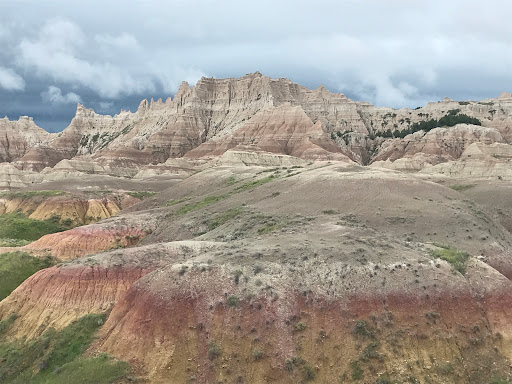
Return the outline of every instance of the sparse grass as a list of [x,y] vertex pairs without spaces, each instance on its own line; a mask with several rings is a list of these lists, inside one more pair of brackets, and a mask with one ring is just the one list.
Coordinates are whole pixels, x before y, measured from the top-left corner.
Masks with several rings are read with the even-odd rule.
[[166,205],[167,206],[171,206],[179,204],[189,200],[191,199],[187,197],[179,199],[174,199],[167,202]]
[[475,187],[475,184],[455,184],[457,185],[452,185],[448,187],[452,189],[454,189],[453,190],[461,192],[468,189]]
[[268,225],[267,225],[258,229],[257,232],[259,235],[262,235],[273,232],[274,231],[281,228],[282,227],[280,224],[276,223]]
[[0,321],[0,336],[1,336],[7,331],[17,318],[19,316],[15,313],[11,313],[7,319]]
[[234,176],[230,176],[226,181],[226,185],[229,186],[230,186],[234,185],[237,181],[236,177]]
[[6,239],[0,239],[0,247],[20,247],[28,244],[32,242],[30,240],[16,239],[10,239],[4,238]]
[[127,194],[140,200],[154,196],[157,192],[151,191],[130,191],[132,192],[127,192]]
[[1,193],[0,196],[7,198],[21,198],[25,199],[37,196],[50,197],[63,195],[67,193],[67,192],[59,190],[41,190],[43,191],[38,191],[8,192]]
[[59,223],[60,217],[51,218],[43,221],[28,218],[19,212],[15,213],[0,215],[0,238],[5,239],[10,239],[34,241],[47,234],[59,232],[66,230],[64,226]]
[[235,192],[242,192],[253,189],[257,187],[265,184],[275,180],[277,176],[271,175],[270,176],[249,182],[246,183],[240,186],[235,188]]
[[209,196],[198,202],[192,203],[185,206],[179,209],[177,212],[178,215],[183,215],[188,213],[205,207],[227,198],[230,195],[215,195],[213,196]]
[[466,262],[469,260],[470,256],[468,253],[459,251],[453,248],[449,247],[443,247],[438,250],[431,251],[431,256],[437,258],[444,260],[451,264],[455,270],[459,272],[463,275],[466,273]]
[[231,208],[223,213],[212,218],[207,220],[206,224],[209,230],[212,230],[220,226],[237,217],[242,214],[243,211],[242,208]]
[[29,277],[39,270],[50,267],[54,264],[54,260],[50,257],[44,258],[37,258],[32,256],[27,253],[19,252],[10,252],[6,253],[0,254],[0,301],[6,297]]

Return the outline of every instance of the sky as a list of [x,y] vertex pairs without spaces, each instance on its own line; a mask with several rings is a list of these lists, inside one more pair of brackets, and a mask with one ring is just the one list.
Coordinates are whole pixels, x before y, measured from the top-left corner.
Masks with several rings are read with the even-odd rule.
[[323,85],[332,92],[340,92],[353,99],[396,108],[420,106],[447,96],[457,100],[476,100],[498,96],[503,91],[512,91],[512,2],[505,0],[314,0],[263,0],[255,1],[233,0],[86,0],[0,0],[0,115],[15,119],[22,115],[32,116],[38,125],[50,131],[60,131],[70,123],[79,102],[101,114],[116,114],[122,109],[135,110],[142,99],[165,98],[174,94],[182,80],[194,84],[202,77],[237,77],[257,71],[274,78],[285,77],[312,89]]

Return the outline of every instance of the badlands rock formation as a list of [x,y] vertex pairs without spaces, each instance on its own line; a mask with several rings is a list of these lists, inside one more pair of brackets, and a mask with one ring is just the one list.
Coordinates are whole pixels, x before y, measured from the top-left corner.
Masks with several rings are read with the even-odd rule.
[[[193,87],[183,83],[174,97],[163,101],[143,100],[136,112],[122,111],[116,116],[103,116],[79,104],[71,124],[60,134],[46,134],[27,119],[16,122],[3,121],[0,130],[6,130],[5,154],[2,160],[11,162],[21,171],[42,172],[46,167],[45,174],[71,169],[80,172],[132,177],[150,168],[175,158],[195,159],[220,155],[230,149],[271,152],[311,159],[355,161],[360,164],[374,163],[395,169],[412,168],[416,170],[426,165],[456,160],[468,145],[474,142],[493,143],[509,143],[512,138],[512,98],[506,92],[496,99],[460,102],[448,99],[413,110],[405,109],[377,108],[368,103],[353,101],[341,94],[331,93],[322,86],[313,91],[285,79],[271,79],[257,72],[238,79],[223,79],[203,78]],[[440,128],[427,133],[420,131],[401,139],[384,139],[382,133],[409,130],[415,123],[438,119],[452,113],[465,115],[478,119],[482,127],[463,125],[453,128]],[[11,169],[5,168],[4,186],[17,186],[24,177],[23,173],[15,176]],[[419,152],[421,161],[395,166],[389,164],[400,159],[413,159]],[[23,140],[13,133],[22,122],[26,126]],[[156,167],[154,172],[160,174],[166,168]]]
[[[3,189],[21,189],[3,193],[0,203],[0,218],[15,215],[41,222],[56,216],[79,227],[45,235],[18,248],[0,248],[1,253],[15,250],[40,258],[53,256],[54,266],[34,273],[0,302],[0,382],[15,369],[13,357],[21,355],[29,368],[17,380],[38,382],[62,371],[46,372],[47,335],[62,331],[84,315],[103,314],[107,319],[79,359],[81,368],[96,355],[105,362],[104,354],[130,363],[117,382],[178,383],[445,383],[498,383],[512,380],[512,196],[510,192],[512,177],[512,95],[505,93],[498,98],[477,102],[446,99],[414,110],[379,108],[327,91],[323,86],[311,91],[286,79],[272,79],[255,72],[238,79],[201,79],[193,88],[183,82],[173,99],[141,102],[138,110],[105,117],[80,105],[70,126],[58,135],[46,134],[27,121],[25,131],[13,129],[19,122],[2,121],[9,142],[27,143],[27,147],[3,145],[0,182]],[[447,116],[467,122],[416,131],[417,123],[438,122]],[[38,346],[38,354],[23,355],[25,347]]]

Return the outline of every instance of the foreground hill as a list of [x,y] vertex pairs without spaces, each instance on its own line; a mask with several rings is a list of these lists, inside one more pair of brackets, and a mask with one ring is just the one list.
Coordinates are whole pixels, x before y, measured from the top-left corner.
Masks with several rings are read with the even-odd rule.
[[[4,329],[4,342],[39,339],[52,329],[63,332],[84,315],[109,314],[81,362],[103,353],[131,364],[131,380],[155,383],[245,382],[249,383],[352,382],[488,383],[510,377],[511,346],[512,234],[492,215],[497,206],[487,199],[485,208],[457,190],[412,175],[337,162],[306,162],[299,159],[260,154],[259,161],[266,164],[292,162],[286,166],[257,166],[233,160],[250,158],[250,153],[231,152],[225,161],[194,174],[106,220],[44,237],[20,249],[40,257],[49,252],[66,262],[34,274],[0,304],[0,321],[6,322],[14,313],[17,317]],[[44,352],[30,368],[35,381],[42,361]],[[493,181],[497,189],[503,181]]]

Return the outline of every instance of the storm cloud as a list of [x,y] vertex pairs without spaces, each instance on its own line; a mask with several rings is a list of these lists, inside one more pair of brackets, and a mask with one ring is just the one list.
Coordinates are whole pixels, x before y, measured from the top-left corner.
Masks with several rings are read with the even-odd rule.
[[506,1],[453,0],[449,1],[369,0],[280,0],[254,2],[227,0],[179,0],[89,1],[59,0],[49,1],[3,0],[0,6],[0,113],[16,119],[20,114],[33,116],[38,124],[50,130],[62,130],[74,114],[74,104],[80,102],[103,113],[117,113],[121,109],[134,109],[142,98],[165,98],[175,92],[182,80],[194,84],[201,76],[234,77],[257,71],[273,77],[286,77],[313,89],[322,84],[332,91],[341,92],[354,99],[369,101],[379,106],[414,107],[447,96],[457,99],[479,99],[498,96],[503,90],[512,91],[512,34],[509,27],[512,5]]

